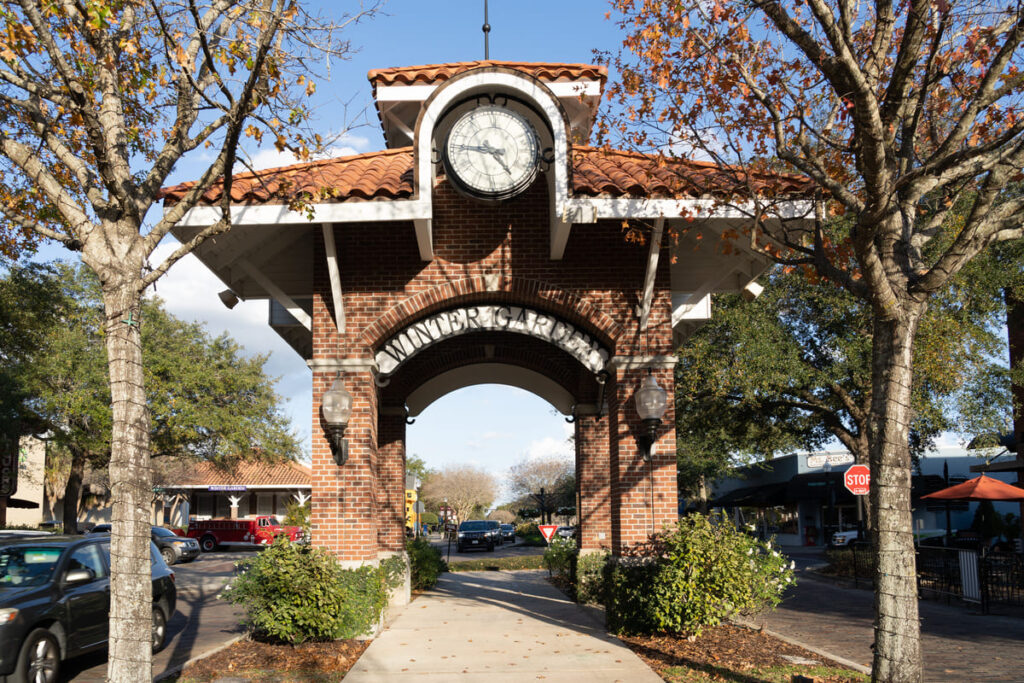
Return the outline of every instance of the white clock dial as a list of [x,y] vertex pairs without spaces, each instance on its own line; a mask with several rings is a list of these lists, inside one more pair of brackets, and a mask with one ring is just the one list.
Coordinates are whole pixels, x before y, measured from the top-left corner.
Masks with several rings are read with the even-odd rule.
[[501,106],[485,104],[462,115],[451,128],[444,149],[444,162],[449,177],[465,191],[484,198],[501,199],[513,196],[525,189],[533,180],[537,173],[539,143],[533,127],[521,114]]

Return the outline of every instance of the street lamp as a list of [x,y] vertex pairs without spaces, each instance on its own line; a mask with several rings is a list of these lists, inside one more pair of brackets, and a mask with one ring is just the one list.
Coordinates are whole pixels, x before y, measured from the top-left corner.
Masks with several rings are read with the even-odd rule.
[[330,445],[332,456],[337,465],[344,465],[348,458],[348,441],[344,437],[344,433],[351,415],[353,398],[341,382],[339,372],[339,378],[335,379],[331,386],[323,395],[321,401],[321,411],[323,419],[327,425],[326,434]]
[[667,408],[667,394],[659,385],[653,374],[649,371],[645,377],[635,395],[636,409],[646,430],[637,439],[643,459],[649,461],[651,457],[651,448],[656,439],[658,428]]

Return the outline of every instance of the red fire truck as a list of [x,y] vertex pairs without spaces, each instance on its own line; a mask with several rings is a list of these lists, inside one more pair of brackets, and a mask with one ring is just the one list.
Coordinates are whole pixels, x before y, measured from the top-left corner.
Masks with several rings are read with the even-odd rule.
[[259,516],[254,518],[236,519],[213,519],[190,522],[186,536],[198,539],[203,552],[212,552],[220,546],[237,545],[269,545],[278,535],[283,534],[293,541],[302,541],[304,537],[302,528],[294,526],[282,526],[275,516]]

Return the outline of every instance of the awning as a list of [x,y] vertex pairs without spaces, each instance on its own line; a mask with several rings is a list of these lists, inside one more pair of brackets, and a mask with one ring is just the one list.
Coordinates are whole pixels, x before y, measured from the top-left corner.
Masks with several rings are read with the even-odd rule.
[[36,509],[40,507],[39,503],[23,499],[15,498],[7,498],[7,508]]
[[795,502],[800,501],[816,501],[827,505],[829,498],[829,492],[831,488],[834,504],[852,504],[856,503],[856,497],[845,488],[843,481],[843,472],[814,472],[796,475],[787,484],[786,496],[788,500]]
[[740,488],[729,492],[716,499],[709,502],[709,507],[775,507],[786,503],[785,491],[788,483],[782,483],[768,484],[757,486]]

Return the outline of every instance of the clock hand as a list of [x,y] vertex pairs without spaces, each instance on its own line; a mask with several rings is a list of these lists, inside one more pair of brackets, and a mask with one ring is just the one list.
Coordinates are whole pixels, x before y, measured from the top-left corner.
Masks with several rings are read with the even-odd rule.
[[503,160],[500,155],[504,153],[504,150],[494,149],[490,150],[491,154],[508,175],[512,175],[510,168],[506,164]]
[[491,153],[491,148],[486,145],[472,145],[452,144],[452,148],[470,151],[482,152],[483,153]]
[[491,154],[494,158],[508,175],[511,176],[512,174],[510,169],[501,157],[506,151],[502,148],[492,147],[488,141],[484,141],[482,146],[485,152]]

